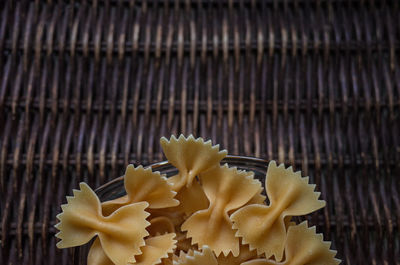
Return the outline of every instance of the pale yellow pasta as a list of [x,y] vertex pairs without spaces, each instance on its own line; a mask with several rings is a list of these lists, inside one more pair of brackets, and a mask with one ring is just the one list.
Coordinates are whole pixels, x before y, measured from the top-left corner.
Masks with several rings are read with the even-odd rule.
[[[142,254],[136,257],[136,262],[130,264],[148,265],[152,265],[159,264],[163,259],[168,258],[168,255],[172,253],[176,246],[176,240],[174,240],[175,235],[176,234],[172,233],[167,234],[148,238],[145,241],[145,246],[141,247]],[[88,265],[111,265],[115,264],[107,257],[102,248],[98,239],[96,239],[91,247],[89,251],[88,258]]]
[[266,196],[262,195],[263,187],[260,187],[259,193],[258,191],[253,197],[247,204],[247,205],[254,204],[263,204],[265,205]]
[[217,259],[216,258],[211,250],[208,246],[203,246],[202,250],[201,252],[195,251],[194,251],[193,255],[186,255],[185,258],[181,258],[177,261],[172,262],[175,265],[218,265]]
[[249,244],[251,249],[256,249],[258,254],[265,254],[266,258],[274,256],[277,261],[281,260],[283,256],[284,244],[286,237],[285,217],[306,215],[325,206],[325,202],[318,199],[320,193],[314,192],[315,186],[308,184],[308,178],[302,178],[299,172],[294,173],[291,167],[285,169],[283,164],[277,167],[275,161],[271,161],[269,165],[266,177],[266,191],[270,202],[270,206],[260,205],[249,205],[242,208],[231,215],[231,219],[234,223],[233,228],[238,229],[237,236],[243,237],[243,243]]
[[114,264],[108,257],[105,253],[101,245],[99,238],[96,238],[91,247],[89,251],[87,261],[87,265],[114,265]]
[[205,209],[209,207],[209,202],[204,192],[202,187],[199,182],[195,179],[192,183],[191,187],[189,188],[185,186],[179,191],[175,198],[179,200],[180,204],[178,205],[176,211],[182,211],[187,216],[188,216],[199,210]]
[[163,150],[169,162],[179,170],[178,174],[168,179],[169,182],[173,184],[173,190],[178,191],[185,186],[190,187],[195,177],[201,173],[215,166],[219,165],[220,161],[228,154],[225,150],[219,152],[219,145],[212,146],[211,141],[204,142],[202,138],[195,139],[191,134],[187,139],[181,134],[178,139],[174,136],[171,136],[170,140],[163,137],[159,140]]
[[309,229],[306,221],[298,225],[290,226],[288,229],[287,237],[285,247],[285,261],[280,262],[264,259],[258,259],[242,263],[242,265],[314,265],[335,265],[340,264],[341,260],[334,258],[337,252],[330,250],[330,242],[324,242],[322,234],[316,234],[315,226],[310,228]]
[[222,252],[225,256],[232,252],[234,256],[239,255],[239,238],[235,236],[235,232],[232,228],[232,223],[228,215],[229,211],[239,208],[248,202],[260,189],[261,183],[253,178],[253,172],[238,171],[236,168],[230,168],[226,165],[215,167],[200,175],[204,190],[209,201],[210,205],[208,209],[197,211],[182,224],[182,230],[187,232],[188,237],[192,237],[192,243],[196,243],[200,246],[207,245],[214,251],[217,256]]
[[265,189],[269,202],[268,206],[261,182],[254,178],[254,173],[250,171],[243,171],[219,164],[227,154],[226,150],[220,151],[218,145],[212,146],[211,141],[204,142],[203,138],[186,137],[180,135],[178,139],[174,136],[169,139],[161,138],[160,143],[169,162],[178,169],[178,174],[169,178],[149,168],[127,166],[124,178],[125,196],[101,203],[95,193],[84,183],[80,183],[80,190],[73,190],[74,196],[67,198],[68,203],[61,206],[63,212],[56,216],[60,221],[55,227],[61,231],[55,235],[60,239],[56,247],[63,248],[83,245],[95,237],[87,258],[87,265],[270,265],[335,265],[341,262],[335,258],[336,251],[330,251],[330,242],[324,242],[321,234],[316,234],[315,227],[308,228],[306,221],[298,225],[291,221],[293,216],[306,215],[325,206],[325,202],[319,199],[319,192],[314,192],[315,186],[308,183],[308,177],[303,178],[300,173],[271,161],[266,174]]
[[[256,204],[260,204],[265,205],[266,196],[262,195],[263,187],[260,187],[259,193],[258,191],[244,206],[243,207],[247,205]],[[238,209],[235,209],[228,212],[228,215],[230,215],[235,211]]]
[[160,209],[147,209],[146,211],[150,213],[150,218],[161,217],[163,217],[164,216],[169,218],[173,223],[175,227],[177,227],[181,225],[185,219],[185,214],[178,209],[179,205],[178,207],[172,207]]
[[172,190],[172,186],[167,181],[167,179],[158,172],[152,172],[151,168],[144,168],[141,166],[135,167],[132,165],[128,165],[124,177],[124,184],[127,195],[110,201],[103,202],[102,205],[103,214],[108,215],[117,209],[122,206],[131,204],[137,202],[145,201],[149,203],[149,208],[155,208],[153,209],[171,207],[179,205],[179,201],[173,198],[177,194]]
[[61,231],[55,235],[62,240],[56,244],[58,248],[64,248],[82,245],[90,241],[94,236],[98,236],[101,246],[108,258],[115,264],[120,265],[135,261],[135,255],[141,254],[140,247],[145,244],[144,237],[148,235],[146,228],[150,223],[145,220],[149,214],[144,210],[150,205],[146,202],[137,203],[121,207],[110,215],[105,217],[102,214],[100,202],[93,190],[86,183],[80,183],[80,190],[73,190],[74,197],[67,197],[68,204],[61,206],[63,212],[56,216],[60,221],[55,227]]
[[151,226],[150,224],[150,226],[146,228],[150,235],[150,236],[154,236],[169,233],[175,233],[175,227],[171,219],[165,216],[160,216],[150,219]]
[[239,265],[246,261],[256,258],[257,258],[257,254],[255,250],[250,250],[248,245],[246,245],[240,244],[240,251],[238,256],[234,257],[232,253],[231,253],[227,256],[222,255],[222,254],[217,257],[218,265]]
[[133,264],[142,265],[153,265],[161,263],[161,259],[168,258],[168,255],[173,253],[176,246],[176,239],[174,241],[175,233],[170,233],[168,234],[162,235],[149,238],[145,240],[146,245],[142,247],[142,254],[136,257],[136,263]]

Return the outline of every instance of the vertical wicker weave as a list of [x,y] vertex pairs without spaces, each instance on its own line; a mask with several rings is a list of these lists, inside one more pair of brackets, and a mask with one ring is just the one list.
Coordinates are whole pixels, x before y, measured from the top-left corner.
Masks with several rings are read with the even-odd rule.
[[333,245],[344,264],[400,264],[400,113],[400,3],[396,0],[164,0],[81,0],[0,1],[0,199],[1,239],[0,264],[72,264],[73,250],[57,250],[55,246],[55,217],[66,197],[83,180],[96,187],[122,174],[127,163],[150,163],[163,160],[159,144],[159,136],[184,133],[211,139],[233,154],[273,159],[293,165],[311,177],[328,203],[326,208],[308,217]]

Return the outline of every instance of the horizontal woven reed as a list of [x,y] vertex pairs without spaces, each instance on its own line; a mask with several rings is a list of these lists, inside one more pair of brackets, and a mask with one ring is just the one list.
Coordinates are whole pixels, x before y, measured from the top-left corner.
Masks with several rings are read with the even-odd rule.
[[357,0],[348,1],[332,0],[217,0],[169,1],[143,0],[77,1],[57,0],[15,1],[0,1],[0,172],[1,264],[72,264],[74,250],[58,250],[55,246],[55,217],[67,195],[83,180],[95,187],[123,174],[126,165],[130,163],[147,165],[164,159],[159,144],[159,137],[182,133],[211,139],[233,154],[272,159],[291,165],[310,177],[327,202],[327,207],[306,218],[333,244],[344,264],[400,264],[400,117],[400,18],[399,1]]

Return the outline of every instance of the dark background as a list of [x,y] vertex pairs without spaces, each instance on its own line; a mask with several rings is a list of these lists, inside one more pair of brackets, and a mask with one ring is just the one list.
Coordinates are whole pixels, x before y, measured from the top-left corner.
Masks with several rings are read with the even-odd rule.
[[0,147],[1,241],[0,264],[71,264],[72,250],[56,250],[55,245],[55,217],[67,195],[83,180],[96,187],[122,174],[128,163],[147,164],[163,160],[158,138],[181,133],[204,137],[218,143],[231,154],[253,156],[287,163],[309,175],[327,202],[327,207],[309,218],[333,245],[344,264],[400,264],[399,108],[400,100],[400,21],[398,1],[348,0],[270,0],[158,1],[154,0],[38,1],[0,1]]

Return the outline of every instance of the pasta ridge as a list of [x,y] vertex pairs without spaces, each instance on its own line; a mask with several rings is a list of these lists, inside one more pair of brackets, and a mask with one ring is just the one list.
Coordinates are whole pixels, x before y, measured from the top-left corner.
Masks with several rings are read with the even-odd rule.
[[173,265],[205,265],[203,264],[212,265],[218,265],[218,264],[217,260],[212,251],[208,246],[203,246],[202,250],[201,252],[197,251],[194,251],[192,255],[187,254],[183,257],[181,259],[181,257],[176,261],[174,261]]
[[145,244],[142,248],[142,254],[136,257],[136,264],[141,265],[153,265],[161,263],[162,259],[167,258],[173,253],[176,246],[177,241],[173,238],[177,237],[175,233],[169,233],[167,234],[151,237],[145,240]]
[[226,256],[222,255],[217,256],[218,264],[219,265],[239,265],[248,260],[255,258],[257,258],[257,254],[255,250],[251,250],[249,249],[249,245],[245,245],[241,243],[240,246],[240,251],[238,256],[234,257],[232,253],[230,253]]

